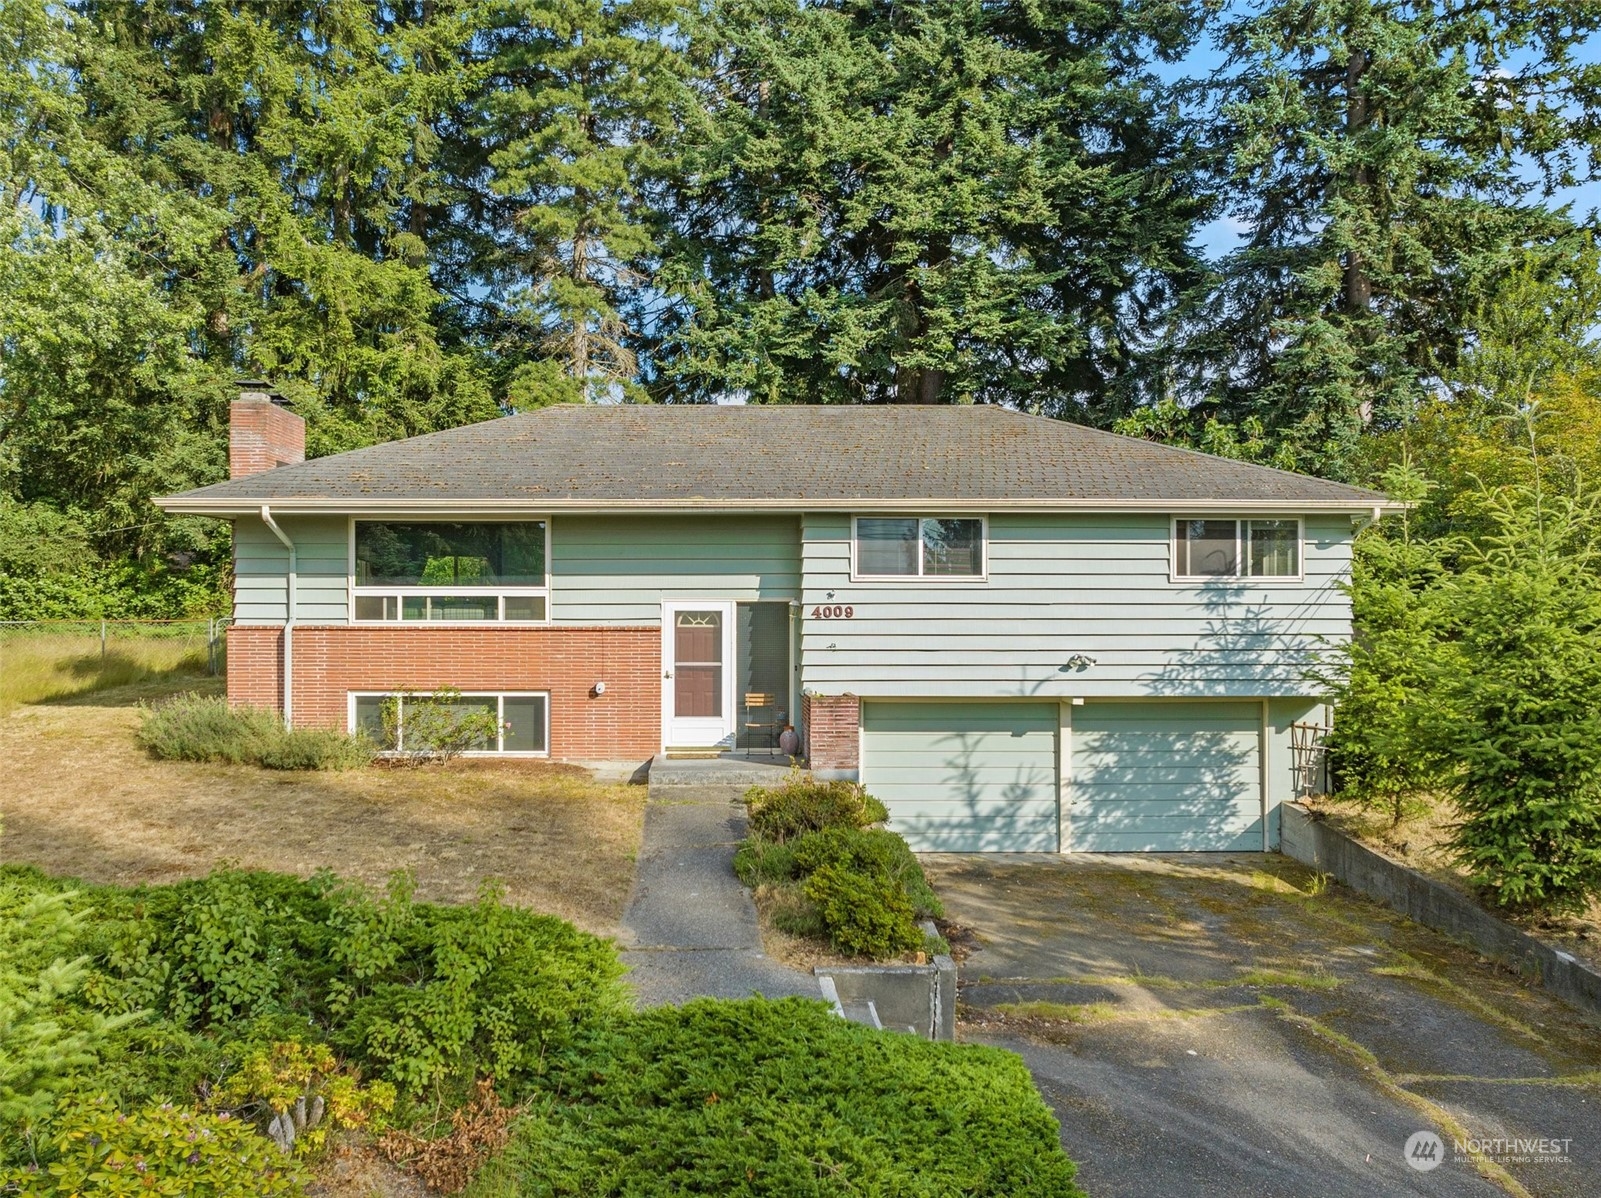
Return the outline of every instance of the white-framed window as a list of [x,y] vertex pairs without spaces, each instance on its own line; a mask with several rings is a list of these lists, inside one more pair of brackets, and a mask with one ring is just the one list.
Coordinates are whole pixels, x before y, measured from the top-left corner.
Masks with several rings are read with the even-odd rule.
[[1247,579],[1291,581],[1302,578],[1304,533],[1300,518],[1251,518],[1183,517],[1173,520],[1173,577],[1178,580]]
[[391,519],[351,519],[350,530],[351,622],[416,624],[505,623],[545,624],[549,622],[549,520],[458,521]]
[[982,580],[987,574],[987,520],[983,517],[858,516],[852,519],[852,578],[865,580],[910,578],[962,581]]
[[[549,692],[462,692],[447,704],[452,713],[466,715],[480,712],[492,716],[499,729],[493,745],[487,742],[467,752],[471,755],[549,756]],[[397,752],[426,747],[406,743],[407,705],[439,702],[426,693],[350,692],[349,697],[349,731],[366,731],[382,752]],[[393,732],[395,743],[385,743]]]

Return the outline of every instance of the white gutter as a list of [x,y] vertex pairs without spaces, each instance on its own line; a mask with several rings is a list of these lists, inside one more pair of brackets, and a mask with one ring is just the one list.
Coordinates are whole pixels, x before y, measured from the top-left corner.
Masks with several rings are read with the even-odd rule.
[[286,591],[286,621],[284,627],[282,657],[283,701],[282,715],[286,727],[292,727],[292,658],[292,636],[296,612],[297,572],[297,547],[274,520],[269,505],[261,504],[258,515],[268,528],[288,550],[288,569]]
[[[608,500],[463,498],[459,499],[378,499],[354,496],[346,498],[283,498],[272,501],[280,512],[368,516],[452,514],[499,515],[654,513],[713,511],[724,513],[821,512],[876,513],[887,512],[988,513],[992,512],[1113,514],[1123,512],[1151,512],[1175,515],[1205,515],[1349,513],[1354,515],[1405,510],[1406,504],[1366,499],[1278,500],[1216,498],[1204,500],[1138,499],[1054,500],[903,498],[889,499],[857,498],[709,499],[700,497]],[[162,496],[152,502],[167,512],[225,518],[258,513],[260,500],[172,496]]]

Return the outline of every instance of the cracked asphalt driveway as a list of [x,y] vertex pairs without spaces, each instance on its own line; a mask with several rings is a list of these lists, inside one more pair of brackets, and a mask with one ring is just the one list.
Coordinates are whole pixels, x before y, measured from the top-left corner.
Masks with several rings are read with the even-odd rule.
[[[961,973],[959,1038],[1008,1047],[1022,1054],[1061,1122],[1063,1146],[1081,1166],[1081,1184],[1093,1197],[1214,1195],[1325,1198],[1337,1195],[1528,1195],[1573,1198],[1601,1194],[1601,1030],[1559,1001],[1459,946],[1275,854],[1161,856],[928,856],[922,859],[952,922],[971,932]],[[1416,1131],[1436,1132],[1444,1145],[1440,1164],[1424,1172],[1406,1163],[1402,1147]],[[1560,1161],[1504,1143],[1459,1156],[1457,1141],[1552,1140]]]

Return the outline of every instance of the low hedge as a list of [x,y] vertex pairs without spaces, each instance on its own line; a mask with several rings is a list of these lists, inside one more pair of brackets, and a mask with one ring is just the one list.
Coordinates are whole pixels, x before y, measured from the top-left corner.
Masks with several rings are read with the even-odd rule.
[[184,694],[144,709],[136,737],[138,743],[154,756],[169,760],[258,765],[265,768],[287,770],[322,770],[354,768],[371,762],[377,751],[372,741],[363,734],[348,735],[331,728],[287,728],[277,713],[265,709],[231,706],[225,698]]
[[900,836],[872,825],[888,818],[884,806],[857,783],[813,781],[794,774],[777,788],[753,788],[746,795],[752,833],[736,852],[734,870],[744,883],[762,892],[770,918],[778,929],[795,935],[826,939],[835,950],[851,955],[886,959],[927,946],[918,920],[943,915],[943,909],[912,852]]
[[751,787],[744,795],[752,834],[772,843],[783,843],[803,834],[834,826],[865,827],[885,821],[888,817],[887,809],[858,783],[843,780],[825,781],[815,779],[799,771],[792,771],[778,787]]
[[[403,874],[380,897],[326,875],[309,878],[225,869],[203,879],[131,889],[71,883],[23,867],[0,867],[0,1060],[24,1053],[34,1076],[24,1093],[10,1093],[18,1071],[0,1072],[0,1188],[36,1155],[46,1165],[72,1145],[60,1142],[87,1103],[101,1101],[128,1119],[170,1103],[180,1110],[245,1118],[263,1130],[279,1091],[323,1098],[329,1115],[380,1111],[401,1125],[431,1121],[466,1097],[476,1076],[493,1075],[502,1095],[513,1101],[560,1088],[573,1072],[582,1073],[594,1043],[632,1009],[615,947],[556,918],[507,906],[490,890],[474,905],[448,906],[414,902]],[[5,995],[51,996],[50,1008],[16,1020]]]
[[639,1014],[618,1031],[573,1101],[542,1101],[515,1129],[508,1149],[486,1167],[467,1192],[470,1198],[685,1195],[755,1196],[837,1194],[1068,1198],[1082,1194],[1074,1183],[1075,1167],[1061,1150],[1058,1127],[1017,1055],[986,1047],[932,1043],[846,1023],[817,1002],[753,999],[734,1002],[702,1000]]

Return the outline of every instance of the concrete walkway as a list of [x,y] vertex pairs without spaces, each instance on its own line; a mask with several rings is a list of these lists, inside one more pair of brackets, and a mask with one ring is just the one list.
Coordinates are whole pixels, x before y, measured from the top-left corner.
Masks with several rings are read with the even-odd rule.
[[630,970],[629,979],[642,1005],[679,1004],[695,997],[742,998],[755,993],[774,998],[792,995],[822,998],[816,978],[770,960],[763,953],[754,902],[731,870],[735,846],[744,834],[744,815],[738,802],[747,786],[783,773],[778,766],[722,760],[668,762],[658,758],[651,769],[643,839],[632,891],[622,924],[622,958]]

